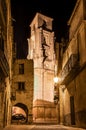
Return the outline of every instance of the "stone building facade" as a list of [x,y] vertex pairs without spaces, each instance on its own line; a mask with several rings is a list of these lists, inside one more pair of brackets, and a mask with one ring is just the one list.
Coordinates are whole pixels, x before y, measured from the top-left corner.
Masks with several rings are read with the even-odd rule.
[[11,111],[11,105],[10,96],[11,88],[10,90],[11,86],[12,72],[12,47],[13,43],[12,45],[13,32],[13,28],[11,22],[12,24],[11,13],[11,9],[10,0],[0,0],[0,127],[3,127],[9,124],[10,124],[11,119],[10,115]]
[[27,57],[29,59],[33,59],[34,63],[34,91],[33,108],[33,122],[38,123],[56,123],[57,121],[57,115],[56,106],[55,106],[53,101],[54,93],[54,84],[53,80],[54,76],[54,64],[55,60],[54,45],[54,33],[52,29],[52,23],[53,19],[44,15],[40,13],[36,13],[36,14],[30,25],[31,31],[31,36],[28,40],[29,49]]
[[[27,59],[15,59],[15,56],[13,40],[13,31],[11,13],[11,9],[10,0],[1,0],[0,3],[0,128],[15,122],[16,124],[17,120],[15,118],[20,120],[20,123],[33,123],[31,122],[38,123],[58,123],[58,116],[60,124],[69,125],[67,126],[73,125],[79,127],[86,128],[86,70],[86,14],[86,0],[77,0],[75,7],[71,16],[68,22],[69,29],[68,32],[69,32],[68,39],[62,43],[57,44],[56,52],[54,50],[54,33],[52,30],[52,23],[53,19],[37,12],[34,18],[30,25],[31,29],[31,36],[28,40],[29,48]],[[53,79],[56,74],[59,76],[59,82],[56,87],[60,86],[59,87],[59,95],[57,104],[55,105],[53,100],[54,98],[54,89],[55,85]],[[56,61],[55,57],[55,53],[56,53],[57,61]],[[55,69],[56,65],[59,70]],[[19,111],[17,111],[20,110],[20,114]]]
[[33,89],[34,77],[33,64],[33,60],[21,59],[16,59],[14,63],[13,70],[13,74],[12,87],[12,91],[11,95],[12,94],[11,98],[12,102],[12,114],[11,112],[12,118],[12,123],[18,123],[19,119],[21,124],[24,123],[32,123],[33,119],[33,110],[32,112],[33,106],[33,95],[34,87]]
[[[60,69],[60,71],[58,75],[60,78],[59,82],[60,84],[59,90],[60,94],[60,119],[63,124],[68,125],[74,125],[78,127],[81,127],[86,128],[86,0],[77,0],[75,7],[71,16],[68,22],[69,30],[69,38],[67,43],[65,44],[67,45],[65,49],[61,58],[62,60],[62,69]],[[59,45],[61,45],[60,43]]]

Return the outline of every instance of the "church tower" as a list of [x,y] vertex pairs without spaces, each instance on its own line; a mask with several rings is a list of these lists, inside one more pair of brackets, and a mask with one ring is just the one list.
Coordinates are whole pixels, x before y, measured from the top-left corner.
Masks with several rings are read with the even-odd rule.
[[31,31],[31,35],[29,40],[28,38],[28,45],[29,47],[28,54],[27,58],[29,59],[33,59],[34,63],[34,89],[33,112],[33,121],[37,123],[41,123],[46,122],[55,123],[56,119],[57,121],[56,115],[57,117],[56,110],[53,100],[54,96],[54,84],[53,80],[54,76],[54,64],[55,60],[54,47],[54,33],[52,30],[52,23],[53,19],[42,14],[38,13],[37,12],[33,20],[30,25]]

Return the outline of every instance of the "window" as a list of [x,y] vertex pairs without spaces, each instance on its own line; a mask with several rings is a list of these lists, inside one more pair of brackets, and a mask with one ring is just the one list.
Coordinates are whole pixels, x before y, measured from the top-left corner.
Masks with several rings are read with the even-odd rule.
[[19,74],[24,74],[24,64],[19,64]]
[[25,82],[18,82],[18,90],[25,90]]

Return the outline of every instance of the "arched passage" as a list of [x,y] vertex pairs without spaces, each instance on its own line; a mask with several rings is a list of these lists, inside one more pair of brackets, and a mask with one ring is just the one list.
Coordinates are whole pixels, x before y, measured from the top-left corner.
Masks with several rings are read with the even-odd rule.
[[22,103],[19,103],[15,104],[12,108],[12,122],[16,122],[20,121],[20,123],[27,123],[28,121],[28,109],[26,105]]

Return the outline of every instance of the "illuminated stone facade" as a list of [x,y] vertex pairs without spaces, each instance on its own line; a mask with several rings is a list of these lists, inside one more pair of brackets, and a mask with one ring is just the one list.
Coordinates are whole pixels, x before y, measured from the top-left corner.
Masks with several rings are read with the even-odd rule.
[[[11,98],[12,102],[12,108],[13,108],[17,109],[15,111],[12,109],[13,110],[11,114],[12,116],[12,123],[16,123],[18,122],[17,117],[22,119],[19,119],[21,124],[26,123],[32,123],[33,119],[33,114],[32,110],[33,106],[33,90],[34,92],[33,88],[34,78],[33,63],[33,60],[21,59],[16,59],[14,63],[13,72],[12,90],[12,94]],[[24,116],[25,118],[25,120],[22,120],[24,119],[18,116]],[[21,111],[18,112],[18,110],[20,110],[21,108]],[[14,114],[14,118],[13,116]],[[16,121],[15,119],[16,117]]]
[[53,100],[54,96],[54,84],[53,80],[54,76],[54,64],[55,60],[54,47],[54,33],[52,30],[52,23],[53,19],[44,15],[40,14],[41,13],[36,13],[36,14],[30,25],[31,29],[31,36],[29,40],[28,38],[28,43],[29,47],[28,54],[27,58],[29,59],[33,59],[34,63],[34,91],[33,108],[33,121],[37,123],[54,123],[57,121],[57,117],[56,110]]
[[[86,128],[86,0],[78,0],[76,4],[73,12],[68,22],[69,30],[69,41],[67,42],[67,46],[63,54],[62,59],[62,69],[60,75],[59,73],[60,79],[60,104],[61,102],[60,107],[61,111],[60,113],[61,121],[66,125],[75,125],[78,127],[82,127]],[[63,114],[63,118],[62,116]]]
[[[20,120],[20,124],[27,123],[50,123],[50,124],[54,123],[58,123],[58,117],[60,122],[60,124],[64,124],[69,126],[74,125],[78,127],[86,128],[86,0],[77,0],[74,10],[68,22],[69,30],[69,38],[66,42],[58,44],[56,50],[57,59],[57,63],[55,60],[54,43],[54,33],[52,30],[52,23],[53,19],[37,12],[34,18],[30,25],[31,29],[31,36],[28,40],[29,49],[28,52],[27,59],[23,59],[15,60],[15,54],[14,50],[15,50],[13,42],[13,31],[12,24],[11,11],[10,0],[1,0],[0,3],[0,128],[13,123],[17,123],[12,116],[13,108],[23,108],[20,114],[24,114],[26,120]],[[53,83],[54,74],[57,74],[58,74],[59,78],[59,104],[55,105],[53,100],[54,98],[54,81]],[[56,66],[61,69],[55,69],[56,73],[54,71]],[[20,67],[24,67],[25,68],[21,71]],[[65,49],[65,45],[67,45],[66,47]]]
[[12,75],[12,47],[13,43],[12,45],[13,31],[11,17],[11,9],[10,0],[1,0],[0,3],[0,128],[5,126],[9,124],[10,124],[11,120],[11,115],[10,117],[11,110],[10,93]]

